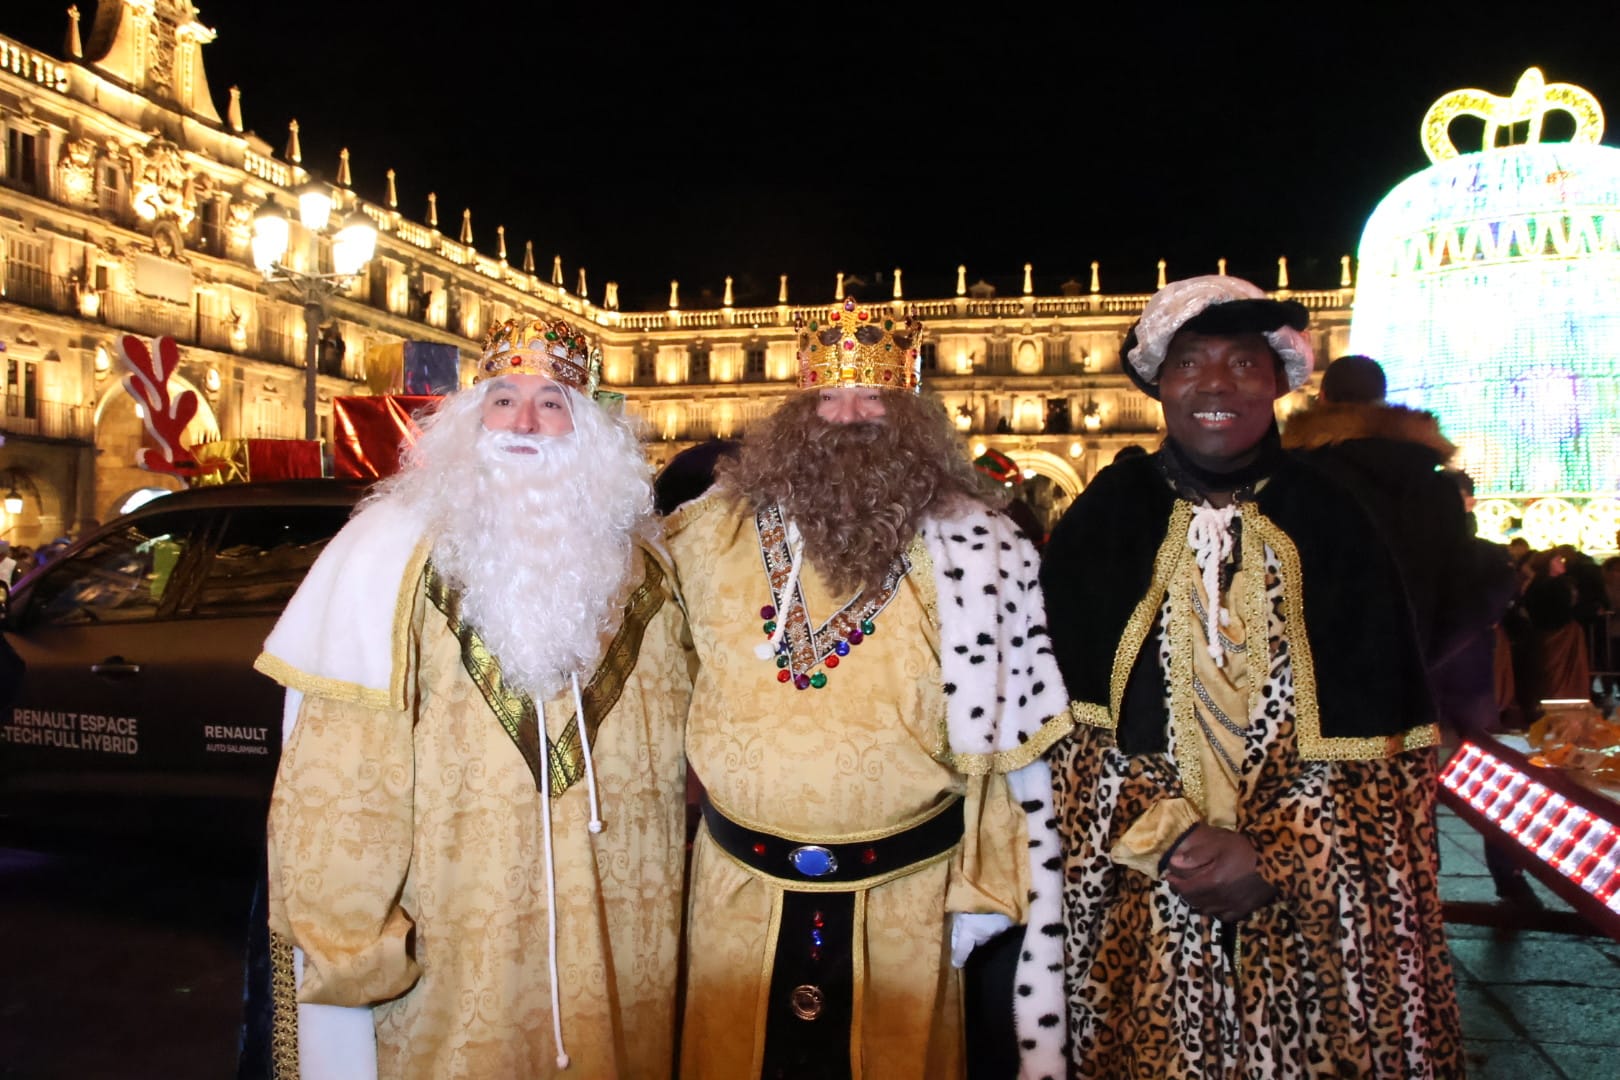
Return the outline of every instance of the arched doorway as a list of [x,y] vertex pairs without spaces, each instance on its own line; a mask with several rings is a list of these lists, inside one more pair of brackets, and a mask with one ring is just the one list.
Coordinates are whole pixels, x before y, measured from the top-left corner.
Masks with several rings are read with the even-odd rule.
[[1023,473],[1022,483],[1017,490],[1018,497],[1028,504],[1045,532],[1049,534],[1052,528],[1084,486],[1078,475],[1068,461],[1050,452],[1031,449],[1011,449],[1006,451]]
[[[103,393],[94,413],[95,440],[97,452],[95,504],[97,520],[106,521],[118,515],[118,508],[130,494],[142,488],[161,487],[176,491],[185,486],[178,477],[142,469],[136,463],[137,451],[152,444],[136,411],[136,401],[117,383],[112,383]],[[198,412],[185,430],[183,441],[187,446],[219,438],[216,417],[206,398],[198,391]],[[171,394],[198,389],[176,374],[170,378]]]

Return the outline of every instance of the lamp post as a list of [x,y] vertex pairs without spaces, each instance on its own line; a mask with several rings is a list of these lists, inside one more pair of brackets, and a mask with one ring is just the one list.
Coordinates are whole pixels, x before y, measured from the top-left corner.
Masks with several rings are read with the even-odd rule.
[[[305,438],[314,441],[317,437],[318,330],[325,316],[325,300],[349,288],[375,253],[377,230],[369,217],[359,210],[347,214],[332,237],[333,273],[313,273],[294,269],[284,264],[290,241],[290,219],[284,210],[268,202],[253,219],[252,259],[268,283],[286,284],[303,305],[306,328],[305,355],[306,378],[305,397]],[[331,222],[333,202],[329,188],[311,180],[297,191],[300,223],[315,236],[326,233]]]

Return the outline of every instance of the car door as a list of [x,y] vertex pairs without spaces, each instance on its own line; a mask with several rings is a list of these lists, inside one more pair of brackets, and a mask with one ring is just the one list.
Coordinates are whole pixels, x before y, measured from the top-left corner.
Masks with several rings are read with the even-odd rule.
[[175,614],[175,598],[194,561],[197,539],[210,516],[206,510],[148,514],[112,527],[45,568],[19,591],[7,615],[6,639],[26,665],[13,708],[0,718],[0,790],[8,810],[22,803],[45,807],[52,815],[107,820],[109,824],[130,825],[114,815],[140,814],[151,798],[162,794],[161,778],[176,773],[179,744],[152,707],[149,691],[156,661],[177,649],[183,636]]
[[176,736],[175,755],[196,777],[208,777],[207,794],[233,803],[220,809],[245,816],[261,812],[268,799],[280,750],[283,694],[280,687],[251,667],[270,630],[320,551],[349,517],[349,505],[268,505],[229,508],[204,542],[205,549],[176,603],[186,635],[183,665],[170,676],[152,679],[147,688],[149,710],[167,717]]

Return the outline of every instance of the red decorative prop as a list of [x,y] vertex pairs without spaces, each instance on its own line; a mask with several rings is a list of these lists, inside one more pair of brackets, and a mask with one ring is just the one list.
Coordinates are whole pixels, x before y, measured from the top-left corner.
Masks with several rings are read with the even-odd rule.
[[174,339],[165,336],[154,339],[156,357],[143,341],[132,335],[122,335],[116,340],[120,363],[128,370],[121,380],[124,389],[140,404],[143,423],[156,448],[142,448],[136,454],[136,464],[142,468],[189,478],[197,474],[200,465],[181,441],[185,428],[197,413],[198,401],[195,392],[187,390],[171,399],[167,382],[179,365],[179,349]]

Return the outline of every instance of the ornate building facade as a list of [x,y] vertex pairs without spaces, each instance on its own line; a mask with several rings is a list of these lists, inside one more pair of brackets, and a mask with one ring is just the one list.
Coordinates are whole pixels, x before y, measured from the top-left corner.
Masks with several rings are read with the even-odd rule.
[[[202,50],[213,37],[190,0],[103,0],[86,34],[73,13],[62,58],[46,55],[0,37],[0,428],[0,486],[7,497],[0,538],[33,546],[114,516],[135,492],[179,483],[133,466],[144,432],[133,400],[121,389],[114,342],[122,333],[174,336],[183,356],[173,384],[197,392],[202,406],[187,432],[191,439],[301,436],[305,430],[306,322],[301,299],[266,283],[251,259],[252,218],[267,203],[291,210],[309,177],[294,124],[282,154],[243,126],[240,94],[232,86],[221,118],[204,72]],[[817,303],[789,302],[786,279],[776,306],[737,309],[727,295],[719,309],[683,310],[674,283],[667,311],[621,312],[612,282],[599,302],[566,286],[560,261],[539,277],[531,250],[511,261],[499,230],[492,255],[476,248],[468,211],[454,235],[441,231],[432,197],[424,223],[405,217],[394,198],[392,173],[382,205],[353,193],[346,151],[330,189],[339,213],[363,211],[379,228],[376,254],[357,281],[323,306],[317,349],[316,429],[329,439],[332,397],[366,393],[366,355],[401,339],[455,345],[467,375],[487,326],[510,317],[564,316],[592,323],[604,342],[604,384],[627,395],[627,408],[644,422],[649,458],[656,465],[708,437],[739,437],[796,385],[794,319],[813,316],[844,295],[842,278]],[[1156,404],[1131,390],[1119,368],[1118,347],[1148,296],[1106,294],[1070,281],[1055,295],[1037,295],[1027,266],[1022,296],[998,297],[959,274],[956,296],[907,298],[893,275],[892,303],[925,319],[924,378],[978,454],[995,447],[1019,464],[1038,509],[1056,512],[1126,443],[1155,444],[1162,424]],[[1283,264],[1277,290],[1310,306],[1320,356],[1345,351],[1352,295],[1347,266],[1341,289],[1290,293]],[[287,264],[318,273],[331,267],[331,239],[295,225]]]

